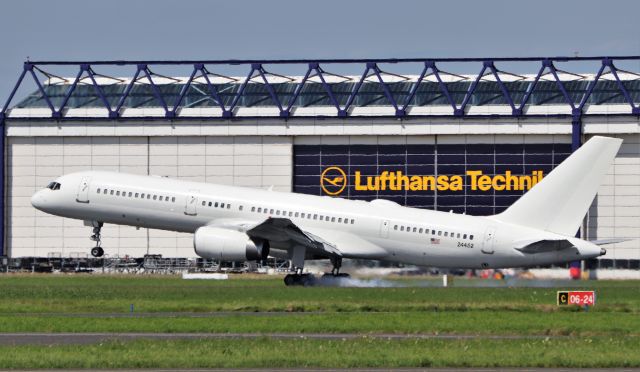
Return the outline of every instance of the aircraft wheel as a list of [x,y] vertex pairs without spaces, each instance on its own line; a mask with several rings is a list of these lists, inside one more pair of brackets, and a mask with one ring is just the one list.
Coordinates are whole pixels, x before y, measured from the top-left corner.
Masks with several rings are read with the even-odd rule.
[[96,258],[101,257],[104,255],[104,250],[100,247],[95,247],[91,249],[91,255]]
[[285,285],[288,286],[294,285],[295,281],[295,279],[294,275],[290,274],[289,274],[285,276],[284,281]]

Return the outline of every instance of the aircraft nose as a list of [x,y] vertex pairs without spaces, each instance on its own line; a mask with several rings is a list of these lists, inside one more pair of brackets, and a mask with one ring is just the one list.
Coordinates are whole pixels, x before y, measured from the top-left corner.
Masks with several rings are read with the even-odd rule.
[[600,250],[600,254],[601,256],[606,255],[607,252],[605,248],[601,248]]
[[40,210],[43,208],[46,201],[44,196],[42,190],[40,190],[33,195],[31,199],[31,203],[33,207]]

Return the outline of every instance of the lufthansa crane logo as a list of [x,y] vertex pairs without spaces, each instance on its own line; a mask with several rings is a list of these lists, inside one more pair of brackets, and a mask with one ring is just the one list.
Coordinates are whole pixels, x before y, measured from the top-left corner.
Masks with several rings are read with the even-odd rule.
[[321,175],[321,188],[327,195],[334,196],[338,195],[342,193],[346,187],[347,183],[347,177],[345,172],[341,168],[334,166],[326,168]]

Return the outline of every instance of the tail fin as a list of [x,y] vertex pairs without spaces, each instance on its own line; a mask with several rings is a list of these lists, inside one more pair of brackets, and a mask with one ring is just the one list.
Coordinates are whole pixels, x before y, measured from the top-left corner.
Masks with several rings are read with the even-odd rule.
[[587,142],[558,166],[505,211],[494,217],[501,221],[531,227],[569,236],[575,235],[588,209],[591,204],[606,173],[614,159],[623,140],[614,138],[595,136]]

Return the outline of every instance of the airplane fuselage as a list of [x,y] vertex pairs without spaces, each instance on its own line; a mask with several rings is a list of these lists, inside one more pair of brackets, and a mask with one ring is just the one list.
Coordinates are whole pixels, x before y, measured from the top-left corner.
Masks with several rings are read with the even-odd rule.
[[[540,265],[597,257],[602,254],[599,247],[581,239],[503,222],[491,217],[480,217],[404,207],[386,200],[377,200],[370,202],[283,192],[191,182],[152,176],[145,176],[98,171],[88,171],[61,176],[55,181],[61,185],[58,190],[42,189],[33,196],[32,203],[37,209],[59,216],[83,220],[192,233],[214,221],[245,221],[249,223],[258,223],[271,217],[288,219],[304,230],[330,238],[332,234],[349,233],[363,239],[379,252],[369,258],[409,264],[439,267],[476,268],[514,267]],[[527,240],[535,241],[543,239],[568,239],[574,248],[536,253],[524,253],[514,248],[518,243]],[[368,258],[366,253],[352,254],[353,258]],[[272,253],[283,255],[275,245]]]

